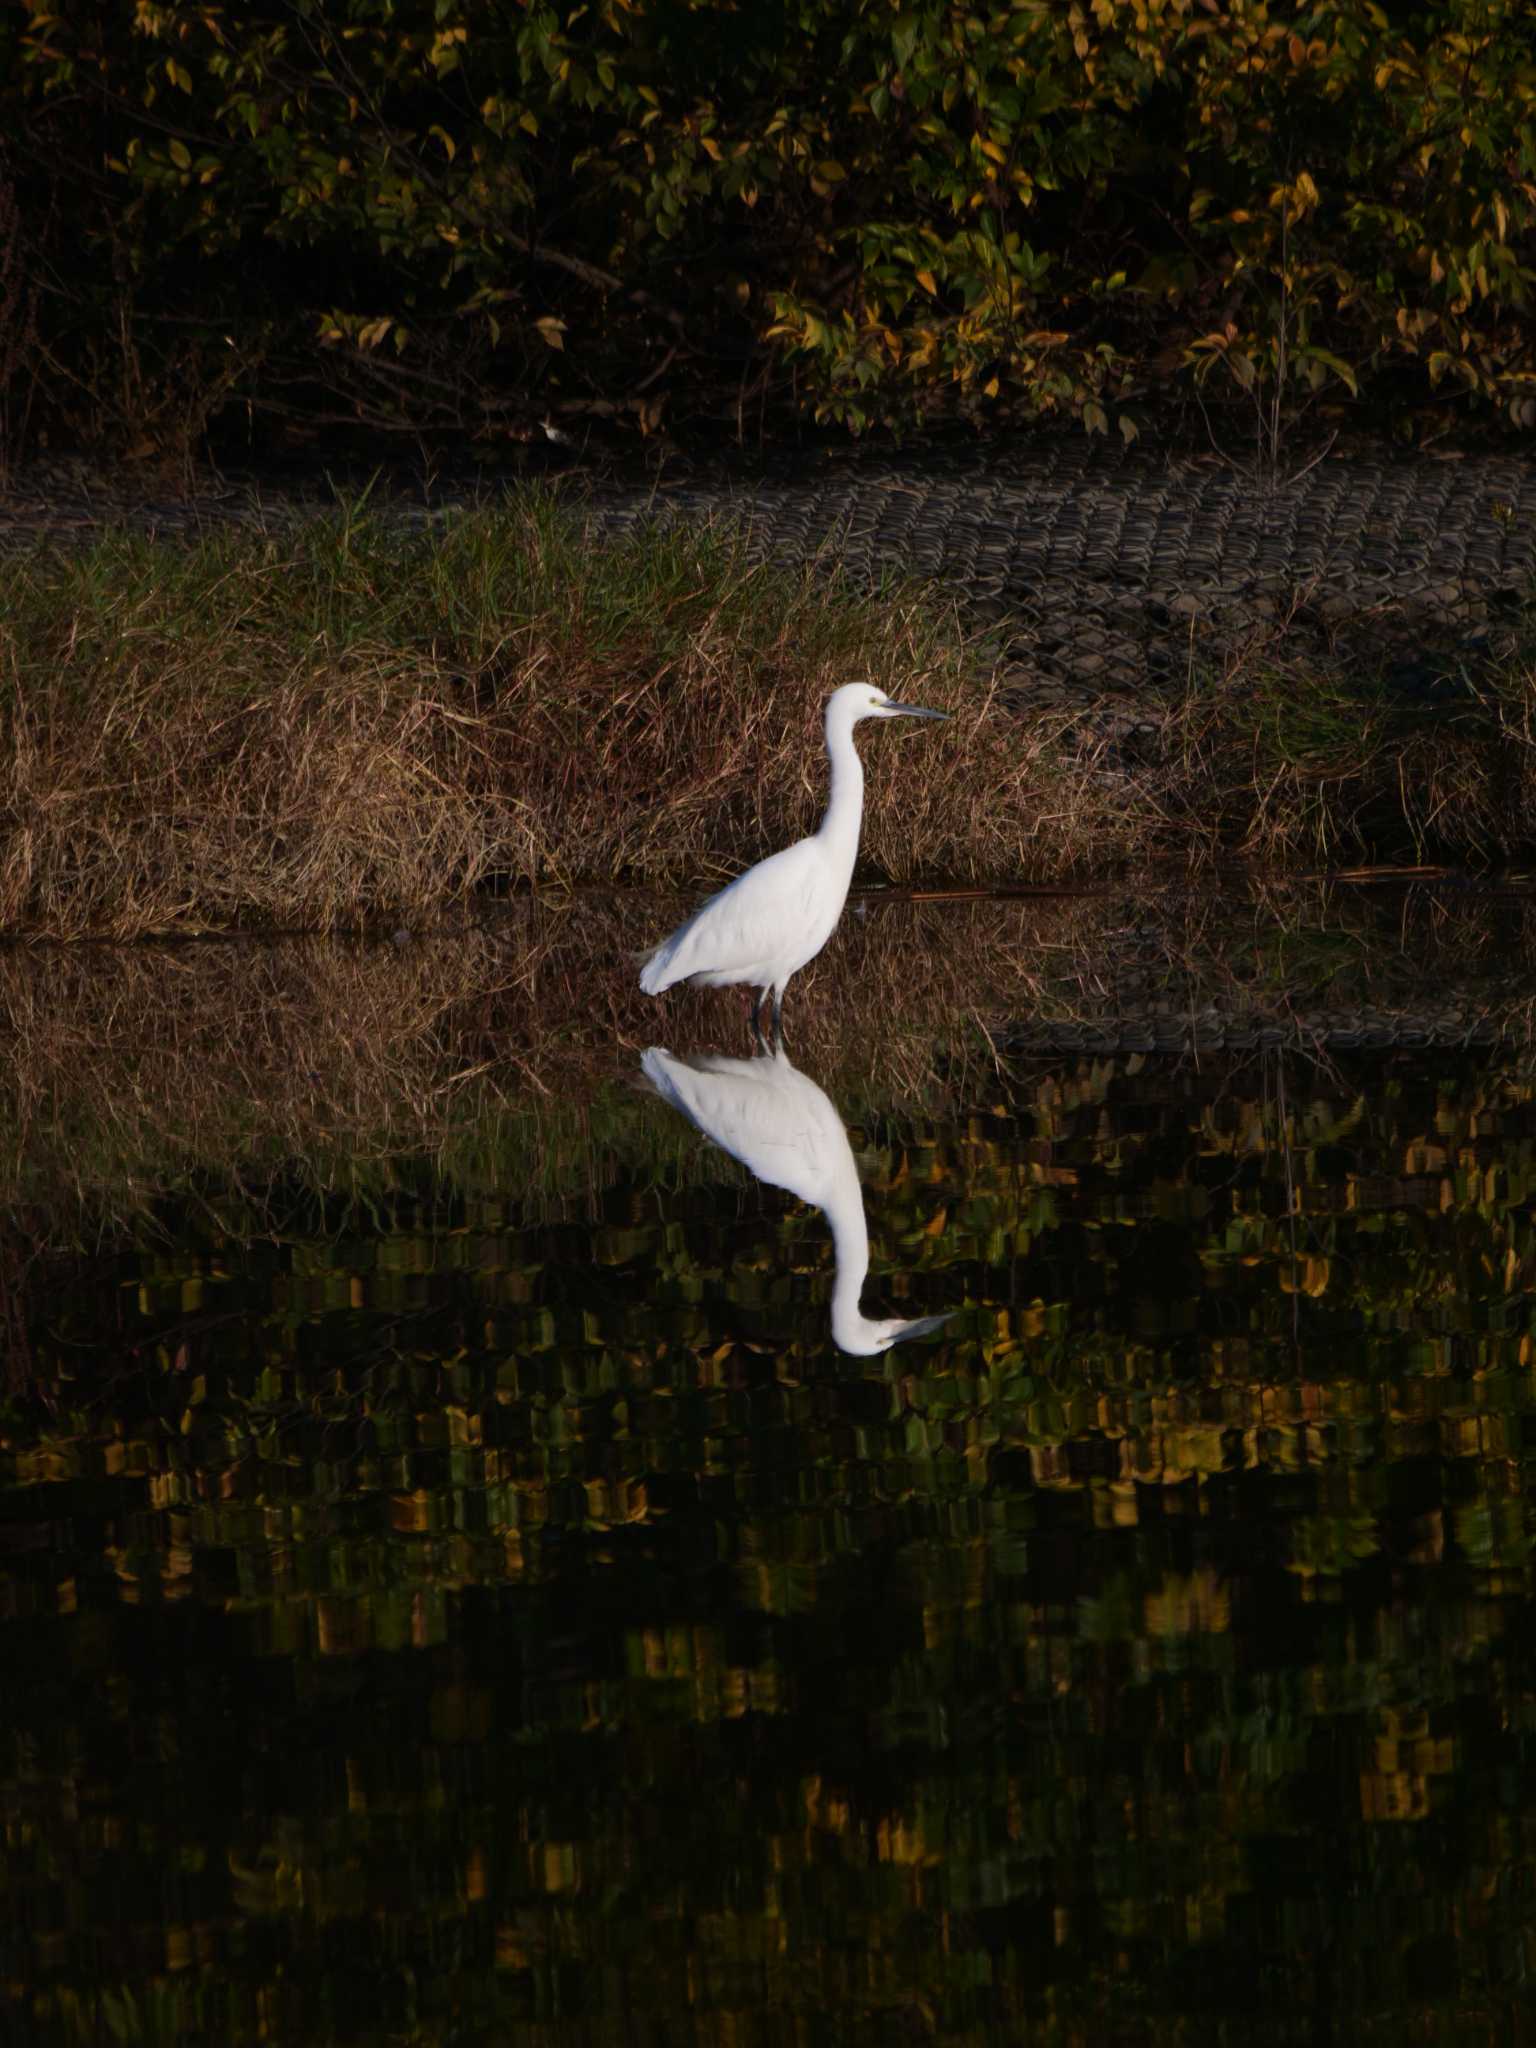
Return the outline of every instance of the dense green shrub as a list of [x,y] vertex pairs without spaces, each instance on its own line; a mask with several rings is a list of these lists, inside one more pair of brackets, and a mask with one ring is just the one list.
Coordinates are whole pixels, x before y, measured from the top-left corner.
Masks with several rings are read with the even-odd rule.
[[194,429],[227,400],[342,389],[348,412],[524,430],[543,408],[621,410],[649,430],[668,406],[749,421],[788,398],[846,424],[1060,413],[1131,434],[1149,401],[1181,384],[1241,405],[1272,441],[1298,404],[1364,396],[1444,422],[1449,399],[1536,424],[1536,362],[1528,322],[1536,223],[1536,16],[1524,1],[1019,0],[973,11],[950,0],[755,0],[737,7],[692,0],[265,0],[221,7],[204,0],[28,0],[0,20],[0,116],[42,283],[40,375],[56,401],[74,378],[102,416],[156,435],[173,416]]

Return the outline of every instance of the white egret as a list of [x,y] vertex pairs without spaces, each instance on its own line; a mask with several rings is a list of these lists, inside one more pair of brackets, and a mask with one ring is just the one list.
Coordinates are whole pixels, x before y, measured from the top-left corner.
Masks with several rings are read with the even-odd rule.
[[647,956],[639,981],[644,993],[655,995],[684,980],[707,986],[747,985],[758,990],[752,1011],[753,1028],[761,1038],[760,1014],[764,998],[772,992],[774,1032],[780,1029],[784,989],[792,976],[819,952],[835,928],[844,907],[856,859],[863,808],[863,774],[852,731],[861,719],[908,716],[944,720],[949,714],[899,702],[868,682],[843,685],[827,701],[824,726],[831,773],[830,800],[818,831],[750,868],[710,899]]
[[855,1162],[842,1119],[823,1090],[789,1061],[781,1040],[771,1051],[746,1060],[711,1054],[682,1060],[661,1048],[651,1048],[642,1056],[642,1072],[654,1088],[711,1140],[762,1180],[822,1209],[832,1229],[835,1265],[831,1320],[833,1340],[842,1351],[862,1357],[882,1353],[901,1341],[934,1331],[950,1318],[943,1314],[908,1320],[867,1318],[859,1306],[870,1259],[867,1221]]

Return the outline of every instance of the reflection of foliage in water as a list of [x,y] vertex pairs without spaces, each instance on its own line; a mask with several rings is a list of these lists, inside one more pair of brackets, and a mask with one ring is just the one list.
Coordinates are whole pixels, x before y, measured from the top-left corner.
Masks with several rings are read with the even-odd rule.
[[830,1256],[820,1217],[694,1161],[675,1186],[628,1172],[594,1188],[587,1217],[530,1220],[524,1191],[504,1184],[303,1227],[241,1247],[183,1211],[155,1248],[82,1262],[32,1339],[49,1402],[15,1408],[4,1438],[9,1656],[0,1675],[6,1907],[0,1955],[42,2041],[422,2041],[694,2039],[1314,2041],[1327,2016],[1352,2039],[1510,2034],[1536,1927],[1514,1873],[1533,1824],[1530,1389],[1536,1105],[1524,1060],[1480,1053],[1301,1064],[1054,1060],[937,1124],[874,1114],[853,1136],[867,1169],[876,1298],[912,1313],[964,1303],[953,1338],[854,1366],[826,1338]]

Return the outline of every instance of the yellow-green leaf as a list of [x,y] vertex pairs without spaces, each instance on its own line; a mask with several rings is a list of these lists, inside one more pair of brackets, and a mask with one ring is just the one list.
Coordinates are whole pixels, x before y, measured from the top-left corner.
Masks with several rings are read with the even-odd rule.
[[1352,395],[1358,396],[1358,380],[1355,372],[1349,364],[1336,355],[1322,348],[1310,347],[1304,352],[1307,358],[1322,365],[1333,373],[1348,389]]

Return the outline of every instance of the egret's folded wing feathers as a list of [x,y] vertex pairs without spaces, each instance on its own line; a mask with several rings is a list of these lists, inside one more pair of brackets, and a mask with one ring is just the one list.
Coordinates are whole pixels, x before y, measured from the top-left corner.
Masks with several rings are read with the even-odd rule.
[[653,952],[640,979],[643,991],[652,995],[696,975],[731,975],[766,969],[790,950],[814,910],[816,869],[810,854],[812,842],[802,841],[748,870],[702,906]]

